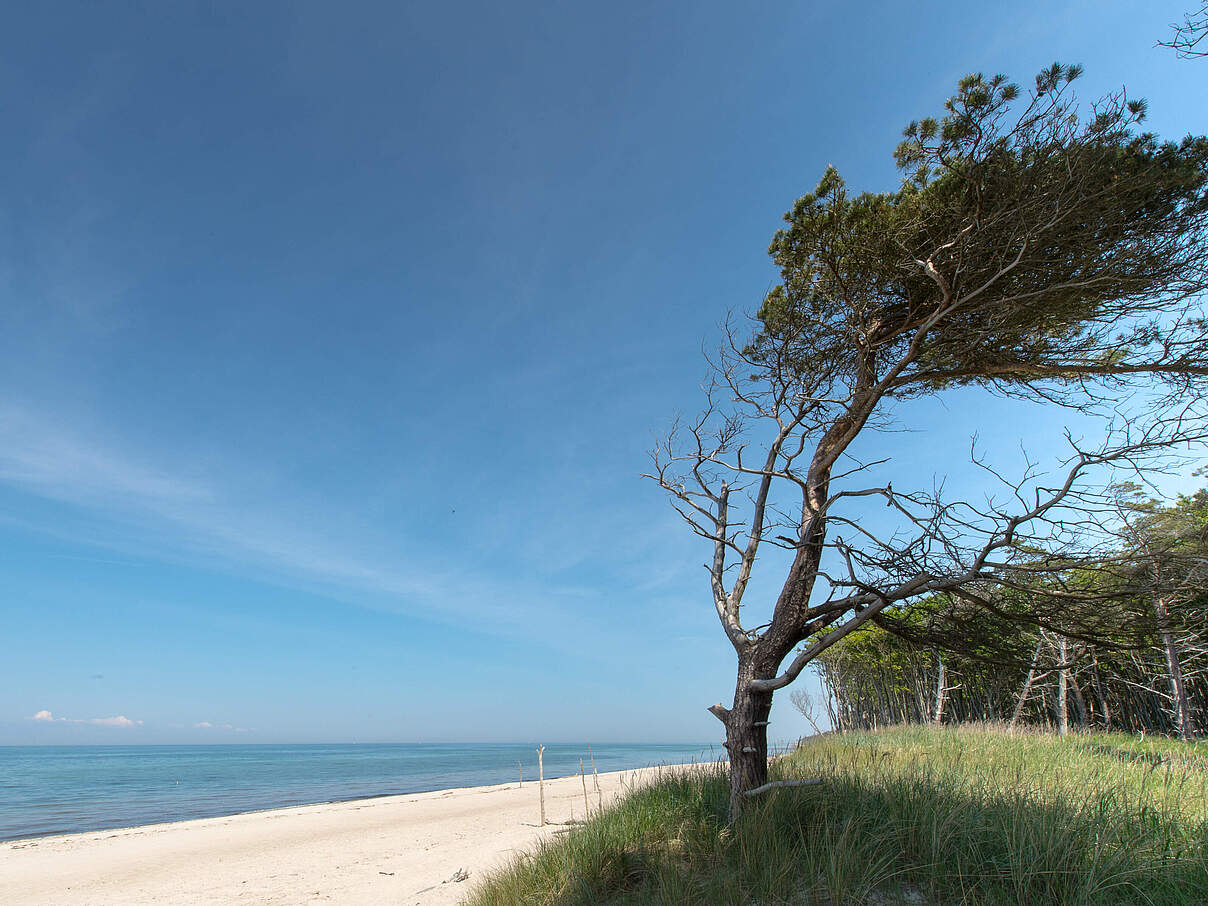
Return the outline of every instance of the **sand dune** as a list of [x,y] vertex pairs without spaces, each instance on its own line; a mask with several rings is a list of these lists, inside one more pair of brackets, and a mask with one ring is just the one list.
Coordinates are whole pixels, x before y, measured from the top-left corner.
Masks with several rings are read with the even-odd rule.
[[[128,906],[139,904],[308,904],[431,906],[457,903],[486,872],[537,841],[565,829],[558,825],[539,827],[538,784],[526,781],[520,790],[517,784],[468,788],[299,807],[218,818],[0,843],[0,901],[9,906]],[[554,823],[584,816],[584,797],[579,776],[545,782],[546,816]],[[599,775],[605,806],[629,786],[650,780],[659,769]],[[588,777],[589,801],[594,812],[598,801]],[[453,880],[461,871],[470,874],[465,881]]]

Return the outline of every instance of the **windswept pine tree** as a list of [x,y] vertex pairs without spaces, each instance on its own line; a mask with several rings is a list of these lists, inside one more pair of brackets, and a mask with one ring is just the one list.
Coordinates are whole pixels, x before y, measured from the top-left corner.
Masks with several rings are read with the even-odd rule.
[[[703,414],[674,428],[654,452],[652,475],[693,530],[709,541],[712,602],[737,658],[733,701],[709,709],[725,724],[731,776],[730,816],[737,819],[749,794],[767,781],[767,724],[773,696],[827,649],[890,608],[941,592],[993,608],[979,588],[1020,585],[1020,570],[1060,590],[1027,603],[1037,621],[1079,618],[1078,634],[1085,639],[1114,627],[1098,625],[1100,588],[1080,590],[1061,579],[1096,552],[1084,550],[1085,528],[1105,506],[1103,468],[1123,462],[1142,470],[1205,436],[1202,392],[1208,372],[1208,345],[1199,295],[1208,285],[1208,140],[1200,136],[1166,143],[1141,129],[1146,104],[1119,93],[1081,109],[1069,88],[1081,70],[1053,64],[1026,94],[1003,76],[964,78],[940,117],[911,122],[895,154],[904,182],[893,192],[852,194],[834,168],[793,207],[769,248],[782,280],[765,298],[750,336],[734,329],[717,361]],[[1098,443],[1073,445],[1065,472],[1046,481],[1031,473],[1006,480],[1011,493],[985,503],[949,500],[913,484],[909,472],[870,485],[851,445],[885,427],[900,401],[943,394],[968,386],[1102,418],[1105,430]],[[745,597],[762,550],[771,545],[788,552],[779,593],[760,610]],[[897,523],[877,535],[860,523],[857,507],[872,497],[883,499]]]

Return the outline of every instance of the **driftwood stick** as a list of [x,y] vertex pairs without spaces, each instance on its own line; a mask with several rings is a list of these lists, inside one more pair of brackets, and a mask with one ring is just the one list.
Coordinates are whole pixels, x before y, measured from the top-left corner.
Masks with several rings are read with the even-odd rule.
[[797,787],[811,785],[817,785],[822,783],[821,777],[816,779],[792,780],[783,780],[770,782],[750,790],[745,791],[745,797],[752,797],[775,788]]

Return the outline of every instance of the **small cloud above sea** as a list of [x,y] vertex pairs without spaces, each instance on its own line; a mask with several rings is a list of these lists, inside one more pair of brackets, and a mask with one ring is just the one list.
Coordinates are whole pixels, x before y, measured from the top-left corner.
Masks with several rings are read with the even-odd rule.
[[143,720],[132,720],[123,715],[108,717],[88,718],[84,719],[61,717],[55,717],[51,711],[43,709],[38,711],[29,719],[37,722],[50,723],[68,723],[125,728],[137,727],[143,724]]
[[142,725],[143,721],[139,720],[131,720],[124,716],[120,715],[119,716],[87,719],[85,722],[91,724],[104,726],[121,727],[132,727]]
[[238,727],[228,723],[217,723],[209,721],[201,721],[193,724],[193,729],[209,729],[229,731],[237,733],[243,733],[250,732],[248,728]]

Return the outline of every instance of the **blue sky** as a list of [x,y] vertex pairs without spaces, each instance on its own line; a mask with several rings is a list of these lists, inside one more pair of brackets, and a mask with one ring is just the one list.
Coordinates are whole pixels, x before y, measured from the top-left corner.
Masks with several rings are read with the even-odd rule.
[[[2,146],[0,232],[0,743],[444,740],[713,740],[721,729],[703,707],[732,695],[732,655],[713,615],[700,547],[642,473],[653,433],[700,405],[701,356],[728,310],[751,311],[776,278],[764,251],[783,211],[833,162],[856,189],[893,188],[892,149],[905,122],[936,111],[961,75],[1003,71],[1023,82],[1054,59],[1085,64],[1084,98],[1123,87],[1150,100],[1150,126],[1165,136],[1204,131],[1208,67],[1152,45],[1183,12],[1180,3],[925,4],[264,3],[250,4],[28,4],[9,13],[0,43]],[[965,452],[970,434],[1050,451],[1061,422],[967,395],[919,410],[917,433],[890,438],[901,469],[925,480]],[[774,711],[773,737],[791,738],[807,728],[784,700]]]

